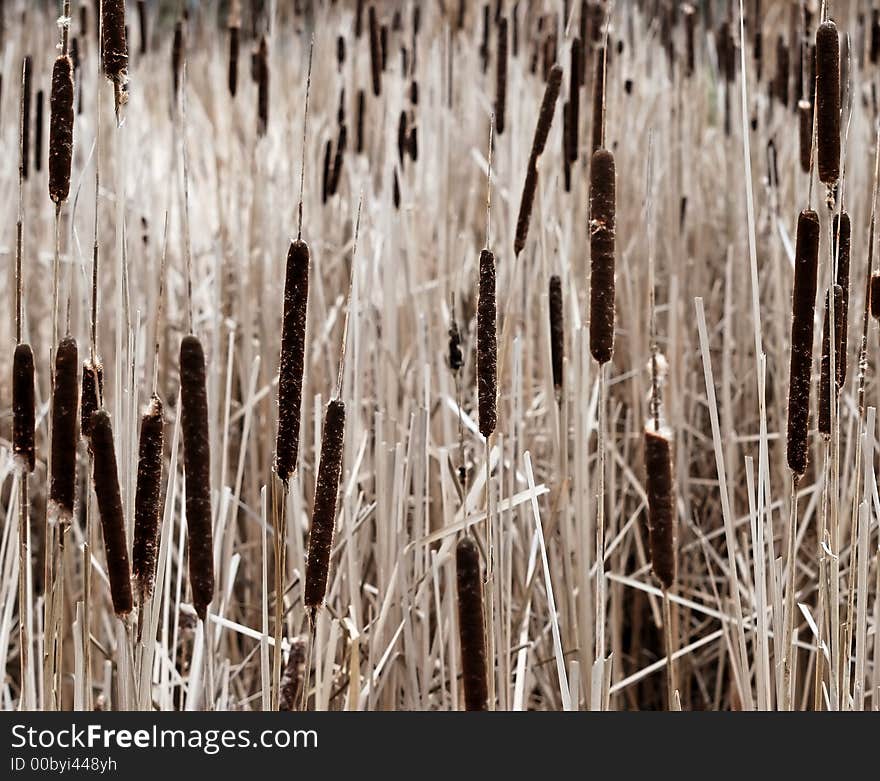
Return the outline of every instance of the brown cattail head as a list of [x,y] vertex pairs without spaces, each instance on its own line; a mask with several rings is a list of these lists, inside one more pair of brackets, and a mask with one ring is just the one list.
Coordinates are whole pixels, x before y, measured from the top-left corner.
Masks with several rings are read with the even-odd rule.
[[776,62],[777,70],[774,90],[776,98],[783,106],[787,106],[789,101],[789,79],[791,71],[789,57],[789,50],[783,35],[779,35],[777,39],[777,51]]
[[829,187],[835,184],[839,178],[840,140],[840,93],[839,42],[837,29],[834,21],[828,20],[819,25],[816,35],[817,98],[816,102],[817,120],[817,151],[819,179]]
[[813,129],[813,107],[811,103],[805,100],[798,101],[799,127],[800,155],[800,164],[801,168],[804,173],[809,173],[811,168]]
[[142,57],[147,53],[149,33],[148,26],[148,20],[146,4],[146,0],[138,0],[137,5],[140,36],[139,41],[140,43],[139,53]]
[[179,93],[181,73],[183,64],[184,52],[183,24],[182,20],[178,20],[174,26],[171,54],[172,88],[172,97],[176,102]]
[[103,366],[99,361],[94,365],[89,361],[85,361],[83,367],[80,410],[80,425],[82,437],[89,437],[91,432],[91,415],[101,407],[103,396]]
[[128,555],[122,506],[111,422],[108,413],[100,409],[91,416],[91,446],[94,458],[93,465],[93,482],[104,539],[108,575],[114,612],[120,617],[126,616],[132,610],[132,596]]
[[465,709],[469,711],[486,711],[488,702],[487,659],[485,642],[482,591],[479,558],[477,546],[470,538],[464,537],[458,543],[456,549],[456,562],[459,632],[461,652],[462,676],[465,699]]
[[298,238],[291,244],[288,252],[284,296],[278,401],[278,425],[276,441],[275,468],[278,477],[286,484],[290,476],[296,470],[300,426],[307,312],[310,255],[308,245]]
[[22,70],[21,117],[21,129],[20,172],[23,179],[28,179],[29,173],[30,141],[30,124],[32,89],[32,66],[30,54],[23,57]]
[[590,350],[595,360],[601,364],[611,360],[614,342],[615,276],[615,165],[613,153],[605,149],[598,149],[593,155],[590,168],[590,242],[591,264],[590,315]]
[[464,359],[461,347],[461,337],[457,321],[456,321],[453,315],[448,332],[449,341],[448,344],[448,364],[450,369],[454,374],[461,370],[464,364]]
[[264,136],[268,126],[269,104],[269,75],[268,52],[266,37],[262,35],[255,57],[256,78],[258,90],[257,113],[257,130],[258,136]]
[[240,46],[240,26],[229,24],[229,51],[228,74],[228,88],[230,95],[234,98],[237,92],[238,72],[238,65]]
[[141,419],[135,501],[135,521],[132,554],[132,575],[136,580],[139,600],[141,604],[153,594],[159,531],[160,497],[164,435],[163,405],[159,397],[154,393]]
[[671,588],[674,583],[676,574],[675,537],[675,506],[673,484],[673,470],[670,440],[665,434],[648,428],[645,432],[645,459],[647,479],[646,486],[648,501],[649,533],[652,567],[654,573],[665,589]]
[[876,273],[872,275],[870,282],[870,304],[871,314],[874,319],[880,321],[880,274]]
[[210,482],[210,443],[209,438],[205,359],[201,342],[193,335],[187,335],[181,340],[180,357],[181,406],[181,425],[184,450],[184,461],[186,492],[186,518],[188,534],[189,573],[194,607],[199,618],[204,621],[214,592],[213,550]]
[[[833,395],[831,388],[831,355],[830,312],[831,290],[826,293],[820,373],[819,394],[818,427],[820,432],[827,440],[831,435],[831,405],[835,404],[841,386],[836,380]],[[837,366],[841,352],[842,345],[845,340],[843,332],[843,290],[840,285],[833,285],[834,307],[835,374],[839,378]]]
[[36,95],[35,117],[34,132],[34,168],[37,173],[42,172],[44,127],[44,92],[41,88]]
[[682,7],[682,12],[684,16],[685,28],[686,64],[685,73],[689,78],[693,75],[695,67],[695,23],[696,19],[695,8],[691,5],[686,3]]
[[77,341],[67,335],[58,344],[56,354],[52,405],[51,450],[51,474],[50,505],[59,517],[69,520],[73,514],[76,479],[76,458],[78,395],[78,373],[79,367]]
[[557,393],[561,390],[563,383],[564,335],[564,322],[563,297],[560,276],[555,275],[550,277],[549,286],[549,313],[551,353],[553,381]]
[[50,101],[49,184],[50,199],[56,204],[60,204],[67,199],[69,193],[71,172],[74,114],[74,94],[73,65],[70,56],[62,55],[56,58],[53,68]]
[[21,343],[15,347],[13,363],[12,402],[13,410],[13,452],[19,465],[31,473],[35,468],[35,407],[34,362],[33,353],[29,344]]
[[305,677],[306,655],[306,641],[299,637],[291,641],[287,662],[283,675],[280,682],[279,711],[293,711],[297,710],[301,699],[302,689]]
[[580,86],[580,61],[583,56],[580,37],[573,37],[571,51],[571,67],[569,79],[568,119],[564,149],[567,162],[572,163],[577,160],[579,149],[579,138],[578,134],[579,128]]
[[313,616],[323,603],[326,593],[329,570],[329,562],[334,530],[338,488],[342,464],[345,426],[345,403],[339,399],[333,399],[328,404],[323,425],[320,460],[315,490],[304,593],[304,603]]
[[503,134],[505,126],[508,63],[508,21],[505,16],[499,20],[497,33],[498,37],[498,45],[496,65],[496,88],[495,111],[495,130],[499,136]]
[[368,11],[369,28],[370,38],[370,55],[372,82],[374,96],[379,97],[381,94],[381,74],[383,67],[381,37],[375,6],[371,5]]
[[[842,387],[845,383],[847,371],[847,351],[848,315],[850,284],[850,255],[851,233],[850,219],[847,212],[843,211],[834,216],[832,234],[832,251],[837,259],[837,271],[836,280],[842,291],[842,321],[840,336],[839,350],[836,356],[836,369],[838,388]],[[839,251],[836,249],[839,236]]]
[[483,249],[480,254],[479,273],[479,297],[477,309],[477,362],[479,429],[486,439],[494,432],[497,422],[496,400],[497,392],[496,275],[494,254],[489,249]]
[[787,457],[788,465],[796,475],[803,475],[806,470],[812,358],[815,301],[816,297],[819,236],[819,220],[815,211],[806,209],[798,215],[792,312],[790,374],[787,435]]
[[121,87],[127,82],[128,54],[126,35],[125,4],[124,0],[101,0],[101,15],[102,59],[104,72],[106,77]]

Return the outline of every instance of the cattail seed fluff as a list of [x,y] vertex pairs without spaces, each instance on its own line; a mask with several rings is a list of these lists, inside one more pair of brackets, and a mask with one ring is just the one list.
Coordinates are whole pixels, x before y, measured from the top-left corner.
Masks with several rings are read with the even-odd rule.
[[33,472],[35,468],[35,407],[34,362],[33,353],[29,344],[21,343],[15,347],[13,362],[12,400],[13,416],[13,452],[18,463],[29,472]]
[[554,387],[558,393],[561,389],[563,384],[564,336],[564,322],[563,297],[560,277],[555,275],[550,277],[549,286],[549,316],[552,371]]
[[787,435],[787,463],[796,475],[804,475],[807,464],[807,450],[815,302],[816,296],[819,237],[819,220],[815,211],[806,209],[799,214],[797,229],[792,313],[790,371]]
[[322,435],[320,460],[316,482],[309,545],[304,593],[304,605],[314,612],[322,605],[326,594],[329,570],[329,562],[335,523],[337,496],[342,464],[345,424],[345,405],[342,400],[334,399],[329,402],[326,410]]
[[153,394],[149,404],[141,419],[139,446],[139,455],[136,481],[134,537],[132,551],[132,575],[136,580],[140,604],[152,595],[155,575],[159,529],[160,497],[164,435],[163,405],[158,395]]
[[78,372],[79,366],[77,342],[73,337],[66,336],[57,344],[52,404],[51,451],[51,472],[50,505],[59,516],[68,519],[73,515],[76,479],[76,458],[78,395]]
[[486,439],[494,432],[497,422],[496,398],[497,392],[496,274],[494,253],[487,249],[483,249],[480,256],[479,271],[479,297],[477,309],[477,361],[479,429]]
[[180,357],[181,416],[186,492],[186,517],[188,536],[189,574],[195,611],[201,620],[205,620],[208,607],[213,598],[214,586],[210,481],[210,443],[209,438],[205,359],[201,342],[193,335],[187,335],[181,340]]
[[470,538],[464,537],[458,543],[456,549],[456,564],[459,632],[461,652],[462,677],[465,699],[465,710],[470,711],[486,711],[488,698],[487,667],[479,555],[476,545]]
[[132,598],[129,563],[122,506],[111,422],[108,413],[102,409],[92,414],[91,425],[91,446],[94,458],[93,467],[93,481],[104,540],[108,575],[114,612],[122,618],[132,610]]
[[291,245],[288,253],[284,294],[278,400],[278,424],[276,442],[275,469],[279,478],[286,483],[296,468],[298,451],[302,396],[302,382],[304,366],[310,255],[308,245],[298,238]]
[[601,364],[611,360],[614,344],[615,290],[615,163],[613,154],[608,150],[599,148],[593,155],[590,167],[590,219],[589,223],[591,263],[590,306],[590,350],[595,360]]
[[645,433],[646,490],[648,500],[649,538],[653,572],[666,590],[674,585],[676,568],[674,540],[675,534],[675,506],[673,486],[673,471],[670,439],[662,433],[648,429]]
[[819,179],[828,186],[834,185],[839,179],[840,135],[840,95],[839,42],[837,28],[833,21],[827,20],[819,26],[816,35],[816,55],[817,81],[816,85],[817,137],[817,155]]
[[62,55],[56,58],[53,68],[50,97],[50,108],[49,175],[49,190],[50,198],[56,205],[66,200],[69,194],[71,171],[74,115],[74,93],[73,66],[70,56]]

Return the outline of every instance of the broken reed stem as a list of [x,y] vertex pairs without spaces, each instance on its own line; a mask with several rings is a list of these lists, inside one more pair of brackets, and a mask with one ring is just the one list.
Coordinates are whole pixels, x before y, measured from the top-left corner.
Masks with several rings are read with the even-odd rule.
[[189,570],[189,576],[194,608],[200,620],[206,621],[208,608],[213,598],[214,588],[212,519],[210,483],[210,446],[206,381],[205,356],[200,340],[191,333],[182,338],[180,350],[181,428],[184,451],[184,463]]
[[488,691],[487,676],[486,629],[484,623],[482,591],[478,549],[473,540],[466,536],[460,539],[456,547],[456,564],[459,636],[465,705],[467,711],[487,711]]

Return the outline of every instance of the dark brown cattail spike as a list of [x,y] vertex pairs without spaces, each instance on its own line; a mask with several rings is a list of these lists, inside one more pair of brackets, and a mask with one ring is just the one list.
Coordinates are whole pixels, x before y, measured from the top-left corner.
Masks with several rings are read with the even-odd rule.
[[494,432],[497,422],[496,400],[497,392],[496,276],[494,255],[489,249],[483,249],[480,256],[479,281],[479,297],[477,311],[477,361],[479,429],[486,439]]
[[830,187],[834,186],[839,178],[840,142],[840,97],[839,42],[837,28],[833,21],[827,20],[820,25],[816,34],[817,99],[816,103],[817,119],[817,152],[819,180]]
[[50,505],[58,516],[69,520],[73,513],[76,477],[76,456],[78,397],[78,373],[79,367],[77,341],[68,335],[59,342],[56,353],[52,408],[51,478]]
[[42,172],[43,145],[44,129],[44,90],[38,90],[36,96],[34,132],[34,168],[37,173]]
[[382,57],[380,31],[375,6],[371,5],[368,12],[370,40],[370,55],[372,82],[374,96],[379,97],[381,94],[381,85]]
[[228,89],[231,97],[235,97],[237,92],[238,70],[238,65],[240,45],[240,27],[237,25],[230,24],[229,29],[229,51],[228,74]]
[[470,711],[486,711],[488,704],[487,662],[479,555],[476,545],[470,538],[464,537],[458,543],[456,549],[456,562],[459,632],[461,652],[462,676],[465,699],[465,710]]
[[103,395],[103,366],[99,361],[93,366],[90,361],[86,361],[83,366],[83,372],[81,392],[80,415],[80,426],[82,437],[90,437],[92,414],[100,408]]
[[126,36],[125,11],[125,0],[101,0],[101,28],[102,61],[105,74],[114,84],[115,88],[116,104],[117,112],[120,104],[125,102],[125,92],[127,88],[128,50]]
[[561,85],[562,70],[558,65],[554,65],[550,72],[541,106],[537,123],[521,198],[514,243],[515,254],[519,255],[526,243],[538,178],[538,160],[545,147],[551,126]]
[[578,159],[579,145],[579,131],[580,83],[579,79],[580,71],[580,60],[583,55],[580,38],[576,37],[572,40],[571,57],[571,70],[569,76],[570,81],[569,85],[568,118],[567,138],[563,148],[567,150],[567,162],[573,163]]
[[798,104],[799,122],[800,160],[800,164],[801,168],[804,173],[809,173],[811,169],[812,153],[813,127],[813,107],[811,103],[802,99]]
[[19,464],[29,472],[35,470],[35,400],[33,352],[29,344],[19,343],[14,350],[12,394],[13,398],[13,452]]
[[138,0],[137,4],[140,38],[139,37],[140,47],[139,52],[141,56],[146,55],[148,48],[148,18],[146,4],[146,0]]
[[696,16],[694,7],[686,3],[682,8],[685,24],[686,66],[685,72],[687,77],[691,77],[695,69],[695,26]]
[[560,276],[555,275],[550,277],[549,286],[549,315],[552,370],[554,387],[558,396],[563,384],[564,337],[564,322],[563,297]]
[[788,106],[789,96],[789,78],[790,74],[789,53],[788,47],[783,36],[779,35],[777,39],[777,57],[776,61],[777,67],[775,90],[777,100],[784,106]]
[[333,399],[328,404],[323,425],[320,460],[316,483],[310,535],[304,594],[304,603],[313,618],[325,600],[329,571],[329,562],[335,523],[338,488],[342,464],[345,424],[345,403],[339,399]]
[[675,506],[673,486],[673,471],[670,439],[662,433],[649,429],[645,431],[645,459],[647,479],[646,488],[648,503],[650,549],[653,572],[666,590],[670,589],[675,582],[676,568],[674,540],[675,534]]
[[[818,426],[820,432],[826,439],[830,438],[832,432],[831,419],[831,405],[836,403],[837,395],[840,389],[839,383],[835,382],[835,388],[832,396],[831,383],[831,361],[830,306],[831,296],[829,290],[826,294],[821,361],[820,368]],[[843,291],[840,285],[833,285],[834,305],[834,323],[835,361],[839,360],[843,338]],[[837,378],[837,363],[835,363],[835,374]]]
[[183,24],[182,20],[178,20],[174,26],[171,54],[172,88],[172,98],[176,103],[179,94],[181,71],[183,63],[184,52],[183,31]]
[[180,352],[181,418],[186,490],[186,515],[188,538],[189,572],[194,607],[199,618],[204,621],[213,596],[214,586],[211,498],[210,489],[210,443],[209,438],[205,359],[202,345],[198,338],[191,334],[182,338]]
[[301,691],[305,677],[306,655],[306,644],[304,640],[296,637],[291,643],[286,666],[280,682],[279,711],[297,711],[301,696]]
[[454,374],[461,370],[464,364],[464,359],[461,347],[461,337],[457,322],[453,314],[448,331],[449,342],[448,343],[448,364],[450,369]]
[[806,471],[808,451],[807,447],[809,414],[815,301],[816,297],[819,237],[819,220],[815,211],[806,209],[799,214],[796,244],[791,333],[790,379],[789,390],[787,437],[787,462],[795,475],[803,475]]
[[871,316],[876,320],[880,321],[880,274],[876,273],[872,275],[870,282],[870,304]]
[[114,612],[121,618],[130,613],[132,608],[132,598],[129,563],[122,506],[111,422],[108,413],[102,409],[92,414],[91,425],[91,448],[94,456],[93,469],[93,480],[104,540],[108,575]]
[[296,468],[297,461],[301,412],[309,279],[310,254],[308,246],[304,241],[297,239],[291,245],[288,253],[284,294],[278,400],[278,425],[276,441],[275,468],[277,476],[286,484]]
[[135,502],[135,520],[132,553],[132,575],[137,582],[138,598],[140,605],[152,595],[154,583],[159,530],[160,496],[164,439],[163,405],[158,395],[153,394],[150,403],[141,420]]
[[22,77],[21,114],[21,139],[20,162],[21,175],[23,179],[27,180],[29,176],[31,99],[32,93],[31,57],[27,55],[23,58]]
[[50,103],[49,180],[49,192],[51,200],[57,205],[65,201],[69,195],[72,153],[74,115],[74,92],[73,69],[71,58],[64,54],[56,58],[53,68]]
[[[842,314],[839,349],[835,357],[835,361],[838,389],[844,385],[847,372],[847,350],[848,316],[850,281],[850,255],[851,233],[850,219],[847,212],[844,211],[834,217],[832,233],[832,254],[836,257],[837,267],[836,280],[842,291]],[[836,247],[839,237],[839,253]]]
[[505,127],[506,102],[508,67],[508,21],[506,17],[502,17],[498,24],[498,44],[496,64],[496,88],[495,111],[495,128],[498,135],[502,135]]
[[257,121],[257,136],[264,136],[268,126],[269,102],[269,76],[268,51],[266,38],[262,35],[256,55],[256,77],[258,89]]
[[590,350],[595,360],[602,365],[612,359],[614,341],[615,297],[615,215],[616,181],[614,156],[609,150],[599,149],[593,155],[590,168],[590,220],[589,224],[590,236],[591,270],[590,297]]

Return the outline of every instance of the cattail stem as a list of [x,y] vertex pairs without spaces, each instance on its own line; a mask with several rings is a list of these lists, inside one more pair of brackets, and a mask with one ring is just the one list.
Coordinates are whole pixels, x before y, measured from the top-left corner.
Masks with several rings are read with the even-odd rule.
[[663,588],[663,623],[666,658],[667,702],[667,707],[669,711],[675,710],[675,694],[678,688],[676,665],[674,658],[676,647],[674,635],[674,627],[671,600],[668,590]]

